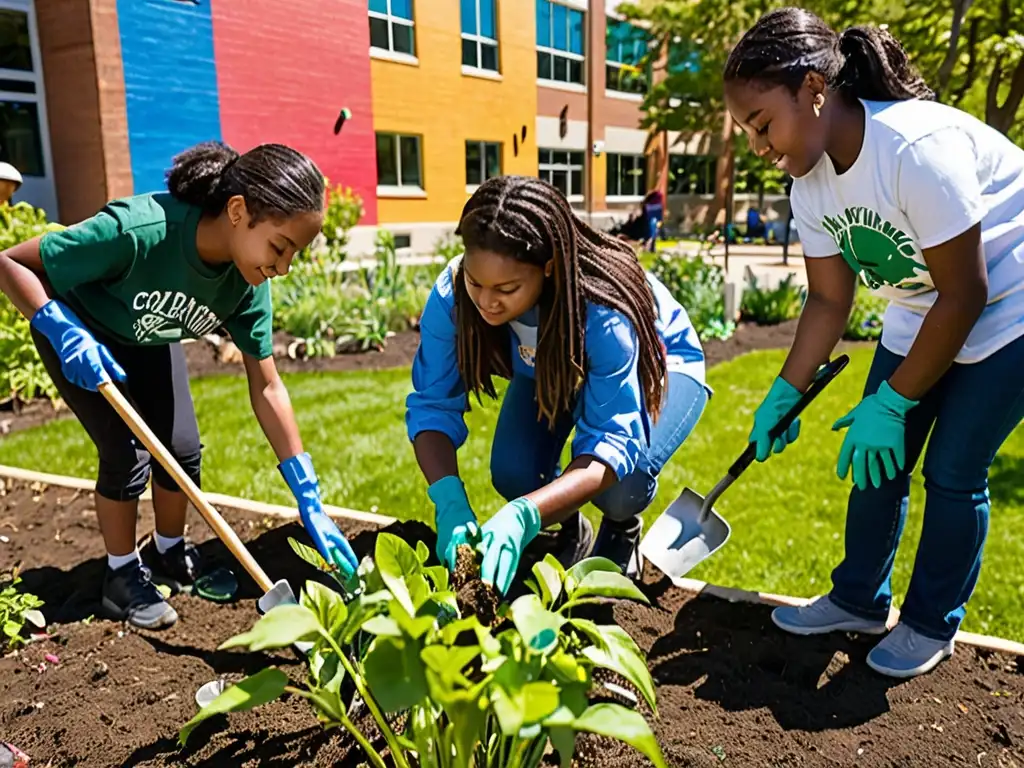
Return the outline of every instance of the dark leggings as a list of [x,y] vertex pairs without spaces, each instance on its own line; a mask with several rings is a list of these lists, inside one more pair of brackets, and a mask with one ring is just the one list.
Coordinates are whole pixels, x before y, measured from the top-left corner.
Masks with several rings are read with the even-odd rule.
[[[201,446],[183,349],[179,343],[159,346],[130,346],[96,335],[126,372],[126,382],[119,386],[160,441],[172,454],[195,484],[200,485]],[[167,490],[179,490],[178,486],[158,462],[152,462],[149,453],[102,395],[71,384],[62,373],[59,358],[46,338],[33,329],[32,336],[44,364],[64,401],[79,420],[98,449],[99,460],[96,493],[115,502],[139,499],[147,486],[151,470],[155,484]]]

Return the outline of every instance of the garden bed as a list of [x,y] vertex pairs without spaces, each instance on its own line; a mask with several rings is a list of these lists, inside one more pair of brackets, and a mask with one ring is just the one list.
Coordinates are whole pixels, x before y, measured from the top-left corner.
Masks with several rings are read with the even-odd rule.
[[[89,493],[8,482],[0,501],[0,570],[24,561],[22,589],[43,597],[55,636],[0,660],[0,741],[10,741],[32,756],[33,765],[356,766],[360,761],[344,734],[324,733],[306,706],[294,699],[276,702],[253,712],[216,718],[196,729],[185,752],[177,751],[176,732],[195,712],[194,693],[201,684],[221,676],[233,680],[275,664],[297,680],[303,669],[293,653],[216,651],[218,644],[253,625],[258,591],[194,512],[191,531],[209,565],[230,564],[242,583],[236,603],[220,605],[181,595],[172,600],[182,620],[163,633],[140,632],[109,621],[93,620],[103,563],[101,542]],[[863,662],[871,642],[853,637],[793,638],[772,628],[767,607],[696,596],[671,587],[649,567],[645,590],[653,605],[623,603],[607,609],[646,652],[657,688],[660,717],[653,723],[669,766],[731,765],[1011,766],[1024,764],[1024,680],[1017,669],[1021,660],[961,645],[954,657],[929,676],[900,684],[873,674]],[[296,523],[227,509],[226,516],[273,578],[288,578],[296,588],[317,573],[291,553],[287,537],[305,538]],[[587,737],[579,742],[577,766],[626,768],[648,764],[625,746]],[[345,524],[357,553],[369,552],[376,532],[367,525]],[[404,524],[391,529],[408,538],[431,536],[424,525]],[[139,531],[150,531],[153,517],[145,503]],[[59,657],[58,664],[45,661],[47,653]]]

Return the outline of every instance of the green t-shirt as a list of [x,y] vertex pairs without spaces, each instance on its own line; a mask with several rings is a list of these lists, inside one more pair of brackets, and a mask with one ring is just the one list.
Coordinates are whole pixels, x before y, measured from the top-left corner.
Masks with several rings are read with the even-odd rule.
[[223,325],[241,351],[260,360],[272,356],[272,310],[269,280],[256,287],[249,285],[232,263],[213,266],[202,262],[196,248],[196,229],[202,210],[177,200],[166,193],[140,195],[112,201],[96,215],[64,230],[46,234],[39,245],[46,275],[59,297],[75,309],[86,323],[127,344],[154,345],[171,343],[185,337],[199,338]]

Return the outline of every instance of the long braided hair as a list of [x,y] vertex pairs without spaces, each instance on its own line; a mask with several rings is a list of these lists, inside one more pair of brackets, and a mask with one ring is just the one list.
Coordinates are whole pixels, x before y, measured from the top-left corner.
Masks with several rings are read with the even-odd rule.
[[[656,420],[662,403],[666,377],[666,355],[656,328],[655,299],[634,251],[627,244],[586,226],[573,212],[559,189],[535,177],[505,176],[490,179],[477,189],[465,206],[457,231],[462,237],[467,251],[485,250],[541,267],[552,261],[552,276],[546,280],[540,297],[536,368],[538,420],[546,417],[551,428],[560,414],[571,410],[586,373],[585,334],[587,301],[621,312],[633,325],[639,345],[639,375],[647,409]],[[492,376],[511,377],[512,367],[509,327],[487,325],[468,295],[461,263],[455,281],[458,364],[467,389],[480,399],[481,392],[497,398]]]

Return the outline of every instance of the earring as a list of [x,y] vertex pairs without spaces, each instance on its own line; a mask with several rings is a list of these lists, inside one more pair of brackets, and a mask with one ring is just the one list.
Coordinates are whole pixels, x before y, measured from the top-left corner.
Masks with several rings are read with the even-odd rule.
[[813,110],[816,117],[820,117],[820,112],[824,102],[824,100],[820,93],[814,97]]

